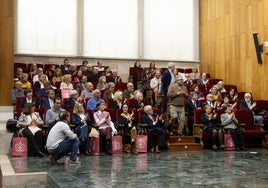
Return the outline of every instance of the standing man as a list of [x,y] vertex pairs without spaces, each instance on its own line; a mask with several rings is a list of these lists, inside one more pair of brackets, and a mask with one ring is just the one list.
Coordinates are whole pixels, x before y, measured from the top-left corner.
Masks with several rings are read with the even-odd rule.
[[81,162],[77,160],[77,157],[79,145],[79,140],[77,137],[77,135],[72,132],[68,124],[70,123],[70,114],[66,111],[64,111],[59,114],[59,122],[58,122],[53,126],[48,135],[46,146],[48,151],[50,155],[50,159],[52,164],[53,165],[57,164],[57,160],[63,157],[69,153],[71,153],[70,155],[70,159],[68,162],[69,165],[77,165],[81,164]]
[[168,89],[170,85],[175,83],[175,79],[176,80],[174,75],[173,72],[175,68],[175,63],[173,62],[169,62],[167,66],[168,68],[163,74],[161,80],[163,96],[163,107],[162,111],[165,112],[167,111],[167,103],[168,99],[167,97]]
[[183,79],[181,76],[177,76],[176,79],[176,83],[175,83],[171,85],[170,86],[168,90],[167,96],[171,98],[170,113],[172,119],[170,120],[174,123],[177,119],[179,124],[178,133],[179,136],[183,136],[183,131],[185,120],[185,99],[188,95],[188,93],[187,89],[183,84]]

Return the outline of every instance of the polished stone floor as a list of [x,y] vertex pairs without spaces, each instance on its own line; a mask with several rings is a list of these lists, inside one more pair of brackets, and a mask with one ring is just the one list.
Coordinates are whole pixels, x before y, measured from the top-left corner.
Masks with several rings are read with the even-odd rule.
[[104,154],[100,156],[79,156],[82,163],[80,166],[66,166],[64,159],[60,159],[60,164],[52,167],[48,158],[10,158],[13,166],[16,172],[35,172],[46,171],[51,179],[47,187],[98,187],[102,188],[109,187],[132,187],[143,188],[151,187],[155,188],[170,187],[179,187],[211,188],[226,187],[230,188],[243,187],[251,188],[268,187],[268,150],[264,149],[251,149],[246,152],[214,152],[209,150],[172,152],[164,151],[159,154],[151,153],[135,155],[127,154],[117,154],[110,156]]

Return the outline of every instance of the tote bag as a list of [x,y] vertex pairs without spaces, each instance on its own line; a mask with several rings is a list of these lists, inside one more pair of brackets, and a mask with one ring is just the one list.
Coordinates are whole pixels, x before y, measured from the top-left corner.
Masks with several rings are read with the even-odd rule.
[[100,147],[99,142],[100,144],[100,138],[98,137],[91,137],[90,140],[91,150],[91,154],[96,156],[100,155]]
[[122,136],[120,135],[116,135],[118,136],[112,136],[112,146],[111,153],[114,154],[118,154],[122,153],[123,149],[122,144]]
[[12,156],[15,157],[26,157],[28,154],[28,142],[27,138],[22,135],[19,134],[17,137],[13,137],[12,142]]
[[136,138],[136,148],[137,152],[143,153],[147,152],[147,142],[148,138],[147,135],[137,135]]
[[235,149],[235,145],[232,139],[231,134],[224,134],[224,138],[225,150],[228,151],[234,151]]

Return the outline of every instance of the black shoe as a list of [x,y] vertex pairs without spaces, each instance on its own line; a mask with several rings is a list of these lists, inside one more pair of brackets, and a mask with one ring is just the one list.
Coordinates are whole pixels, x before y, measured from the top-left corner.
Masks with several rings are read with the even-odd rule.
[[86,156],[90,156],[91,155],[89,151],[86,151],[85,154]]
[[111,148],[111,144],[110,140],[107,140],[106,143],[106,150],[110,150]]
[[241,147],[240,150],[242,151],[246,151],[248,150],[244,147]]

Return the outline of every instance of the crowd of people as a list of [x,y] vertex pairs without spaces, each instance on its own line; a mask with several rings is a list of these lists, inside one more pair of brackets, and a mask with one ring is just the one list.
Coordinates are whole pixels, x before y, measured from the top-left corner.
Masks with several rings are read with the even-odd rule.
[[[80,152],[90,156],[90,131],[96,127],[100,135],[105,138],[105,151],[111,155],[112,136],[116,134],[123,134],[128,135],[128,142],[131,146],[131,152],[137,155],[136,144],[136,135],[141,134],[141,129],[138,125],[142,123],[147,125],[148,145],[151,152],[159,153],[161,148],[166,144],[167,134],[173,135],[172,127],[178,124],[177,136],[193,135],[194,110],[202,108],[204,112],[200,115],[200,120],[203,124],[203,130],[212,135],[213,150],[224,149],[223,130],[230,132],[237,150],[246,150],[243,132],[238,127],[238,123],[233,112],[235,108],[246,108],[253,111],[256,122],[262,123],[262,116],[258,115],[256,104],[252,99],[251,93],[246,93],[243,100],[238,102],[236,88],[225,89],[223,80],[211,85],[209,76],[205,73],[199,73],[197,68],[193,68],[189,73],[180,73],[173,62],[168,63],[167,68],[157,69],[155,63],[151,62],[148,68],[142,68],[141,63],[137,60],[130,72],[129,81],[124,88],[115,89],[118,83],[123,83],[116,69],[110,70],[110,66],[104,66],[99,60],[94,67],[85,60],[80,67],[70,63],[68,59],[64,59],[63,64],[57,67],[53,65],[47,70],[38,67],[33,63],[27,73],[18,67],[14,78],[14,88],[11,92],[11,99],[16,108],[21,110],[18,114],[18,120],[21,127],[20,131],[29,139],[29,156],[44,156],[45,148],[50,155],[52,164],[56,164],[57,160],[71,152],[69,164],[79,164],[77,157],[77,151],[80,146]],[[41,127],[45,124],[49,126],[49,130],[46,145]],[[112,119],[108,109],[119,110],[118,119]],[[222,114],[217,114],[215,110],[221,110]],[[221,122],[225,129],[218,126]],[[157,141],[153,136],[157,133]],[[142,114],[137,120],[137,114]],[[39,112],[35,109],[44,109]],[[69,124],[73,125],[73,129],[70,128]],[[67,96],[62,93],[68,92]]]

